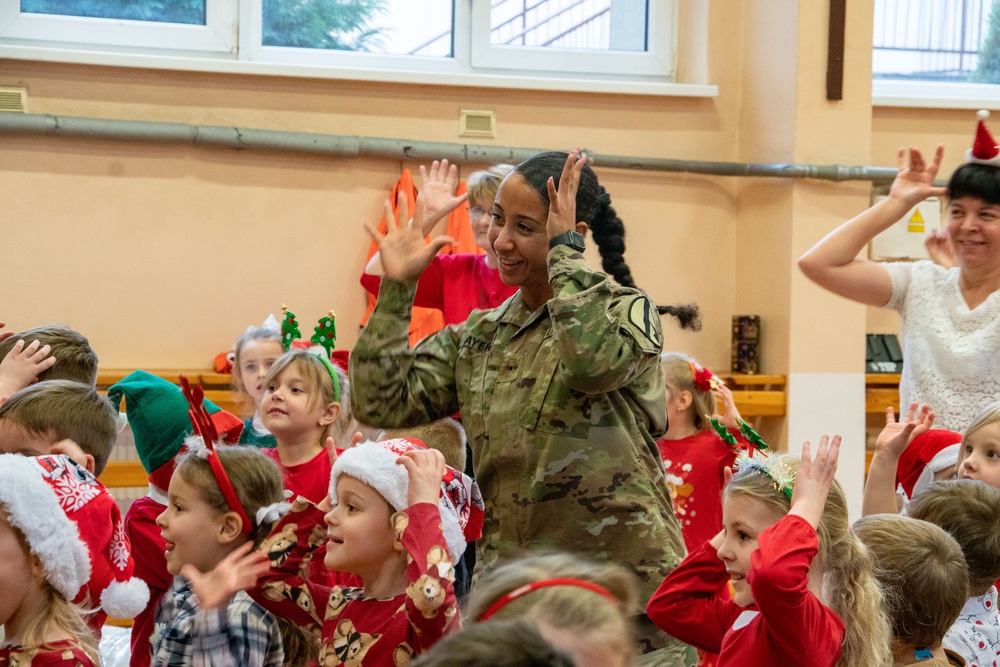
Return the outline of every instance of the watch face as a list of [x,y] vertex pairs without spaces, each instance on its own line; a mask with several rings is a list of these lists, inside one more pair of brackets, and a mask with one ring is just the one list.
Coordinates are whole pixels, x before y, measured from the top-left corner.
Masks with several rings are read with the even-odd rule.
[[560,245],[566,245],[578,251],[583,251],[585,247],[584,239],[583,235],[578,232],[570,230],[554,237],[550,240],[550,248]]

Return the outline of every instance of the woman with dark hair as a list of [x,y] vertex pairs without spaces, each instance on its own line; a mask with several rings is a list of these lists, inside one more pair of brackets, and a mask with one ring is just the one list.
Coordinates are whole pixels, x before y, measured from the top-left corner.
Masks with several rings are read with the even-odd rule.
[[[980,122],[980,139],[968,156],[969,162],[955,170],[946,188],[933,186],[944,153],[941,145],[928,165],[915,147],[898,151],[899,171],[888,197],[833,231],[800,258],[799,265],[807,277],[835,294],[869,305],[896,309],[902,319],[903,367],[900,383],[900,404],[903,409],[914,403],[929,404],[936,414],[935,426],[962,432],[984,406],[1000,398],[1000,222],[1000,159],[996,144]],[[948,269],[931,261],[880,263],[857,256],[876,235],[892,226],[925,198],[946,195],[948,199],[947,231],[955,251],[955,266]],[[994,155],[979,155],[984,132]]]
[[[385,236],[369,229],[378,240],[385,274],[376,308],[351,355],[352,403],[361,422],[387,428],[429,422],[460,411],[473,453],[476,475],[487,507],[482,537],[477,546],[477,573],[532,547],[559,548],[619,563],[639,576],[642,604],[685,551],[667,493],[655,439],[666,429],[664,381],[659,359],[662,339],[657,307],[635,287],[619,285],[587,267],[582,253],[585,233],[593,228],[606,265],[621,282],[632,283],[623,258],[622,226],[595,174],[575,153],[543,153],[524,162],[503,180],[493,204],[489,237],[503,282],[521,289],[497,309],[473,312],[467,321],[431,335],[410,349],[406,339],[415,282],[446,238],[440,237],[426,246],[421,232],[421,201],[411,223],[391,224]],[[637,620],[640,649],[654,665],[691,664],[689,648],[662,634],[642,614]],[[695,307],[673,309],[692,327],[697,323]]]

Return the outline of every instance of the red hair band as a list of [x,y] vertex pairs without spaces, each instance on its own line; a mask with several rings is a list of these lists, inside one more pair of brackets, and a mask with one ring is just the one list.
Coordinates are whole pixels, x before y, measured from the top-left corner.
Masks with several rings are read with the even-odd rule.
[[186,377],[181,375],[179,379],[183,393],[189,403],[189,414],[195,433],[201,436],[208,451],[207,461],[227,504],[242,520],[242,533],[248,535],[252,532],[253,525],[241,503],[216,452],[215,445],[218,435],[216,428],[203,404],[204,392],[200,386],[191,387]]
[[598,594],[617,604],[619,603],[618,599],[605,588],[595,583],[573,578],[553,578],[535,582],[521,586],[506,594],[499,599],[480,615],[479,621],[486,621],[501,609],[512,601],[529,593],[539,589],[556,586],[572,586],[589,590]]

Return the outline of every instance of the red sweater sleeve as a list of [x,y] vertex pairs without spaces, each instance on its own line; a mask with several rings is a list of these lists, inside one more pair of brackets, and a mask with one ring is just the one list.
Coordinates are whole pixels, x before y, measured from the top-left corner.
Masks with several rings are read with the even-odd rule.
[[394,520],[399,537],[409,556],[406,574],[409,584],[406,590],[406,611],[412,631],[411,636],[416,653],[420,654],[435,643],[444,635],[460,628],[457,602],[454,589],[454,569],[440,525],[440,511],[437,505],[422,503],[410,507],[395,516]]
[[299,495],[293,504],[291,509],[273,529],[260,547],[270,558],[271,570],[260,578],[256,587],[249,591],[252,598],[267,610],[303,628],[320,630],[323,622],[322,616],[331,594],[332,588],[303,579],[300,575],[300,566],[306,554],[318,549],[324,542],[315,538],[314,529],[323,526],[324,513],[314,504]]
[[[444,271],[440,259],[436,256],[421,275],[417,283],[417,289],[414,298],[413,305],[419,307],[442,309],[443,305],[443,293]],[[361,285],[371,294],[377,296],[381,282],[380,276],[363,273],[361,277]]]
[[656,625],[681,641],[715,653],[719,652],[724,635],[741,611],[740,607],[719,595],[730,578],[722,562],[717,556],[716,551],[706,542],[681,562],[663,581],[648,603],[646,613]]
[[844,633],[844,625],[841,619],[808,590],[810,564],[818,552],[818,538],[815,530],[803,517],[787,515],[759,535],[758,548],[751,556],[751,568],[746,577],[772,642],[783,653],[791,655],[825,655],[831,652],[838,656]]

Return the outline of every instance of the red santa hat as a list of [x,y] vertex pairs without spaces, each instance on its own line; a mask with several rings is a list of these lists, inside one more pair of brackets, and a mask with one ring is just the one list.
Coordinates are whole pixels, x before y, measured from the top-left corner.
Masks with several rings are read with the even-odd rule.
[[41,468],[35,459],[15,454],[2,454],[0,458],[0,508],[11,525],[25,537],[30,552],[40,559],[46,580],[68,600],[73,600],[90,577],[91,565],[87,548],[81,540],[77,526],[61,509],[55,488],[43,477]]
[[977,114],[978,122],[973,147],[966,152],[966,160],[970,163],[986,164],[1000,168],[1000,148],[985,124],[985,120],[991,113],[987,110],[979,110]]
[[44,481],[52,487],[63,511],[78,527],[80,537],[88,549],[91,573],[89,579],[75,601],[79,603],[89,599],[92,607],[98,607],[111,616],[122,618],[133,617],[144,609],[148,601],[149,591],[144,581],[133,577],[134,563],[118,505],[107,489],[90,473],[65,456],[43,456],[29,459],[39,470]]
[[[355,478],[376,490],[396,512],[408,508],[408,475],[404,466],[396,463],[397,459],[408,451],[427,448],[421,440],[403,438],[379,442],[364,442],[341,453],[333,467],[329,491],[331,499],[337,502],[336,487],[339,476],[345,474]],[[481,538],[484,513],[484,503],[478,486],[475,481],[460,471],[447,466],[442,479],[442,490],[439,502],[439,509],[442,521],[442,529],[452,561],[457,562],[465,550],[467,542]]]
[[897,483],[902,486],[909,499],[934,481],[934,474],[956,465],[962,434],[944,429],[931,429],[915,437],[900,456],[896,477]]

